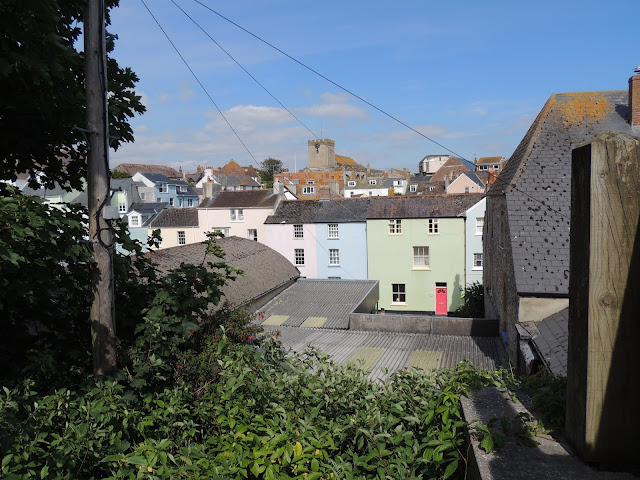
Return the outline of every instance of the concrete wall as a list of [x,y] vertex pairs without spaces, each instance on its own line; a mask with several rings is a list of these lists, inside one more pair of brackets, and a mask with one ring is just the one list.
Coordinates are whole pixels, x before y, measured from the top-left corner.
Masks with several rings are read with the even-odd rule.
[[483,254],[483,266],[485,260],[483,250],[483,235],[482,230],[478,235],[476,226],[477,224],[477,219],[484,219],[486,207],[486,197],[469,209],[466,213],[465,236],[466,287],[475,282],[483,283],[483,267],[478,268],[474,266],[474,253],[478,253]]
[[[368,279],[380,281],[380,296],[379,307],[387,310],[435,312],[436,300],[435,295],[436,283],[447,283],[447,311],[454,311],[461,303],[461,296],[465,283],[465,222],[463,217],[439,218],[439,234],[428,234],[428,219],[402,219],[402,233],[398,235],[389,234],[389,220],[367,220]],[[429,246],[430,269],[413,268],[413,246]],[[406,302],[402,304],[392,303],[392,284],[405,284]]]
[[[343,279],[353,279],[364,280],[368,279],[367,264],[367,235],[365,222],[357,222],[353,223],[338,223],[338,238],[328,238],[328,224],[315,224],[315,232],[317,244],[317,278],[324,279],[331,277],[339,277]],[[329,249],[339,249],[339,265],[329,265],[329,253]]]
[[[264,230],[264,244],[277,251],[290,261],[299,270],[302,277],[311,278],[318,278],[316,239],[317,237],[315,224],[303,224],[304,238],[294,238],[294,224],[268,224],[263,226]],[[305,257],[305,265],[296,265],[295,260],[295,249],[304,249]]]
[[349,326],[350,330],[375,331],[402,333],[417,333],[443,335],[490,336],[496,336],[498,320],[490,319],[479,319],[452,317],[441,317],[410,315],[369,314],[353,313],[349,316]]

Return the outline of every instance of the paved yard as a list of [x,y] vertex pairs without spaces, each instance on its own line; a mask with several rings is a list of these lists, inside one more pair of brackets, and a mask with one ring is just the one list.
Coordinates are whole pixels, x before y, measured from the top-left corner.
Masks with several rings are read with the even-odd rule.
[[363,368],[369,371],[369,379],[384,378],[383,367],[390,373],[400,369],[415,367],[429,370],[453,366],[467,358],[476,367],[482,369],[494,369],[505,364],[504,350],[497,337],[477,337],[356,331],[337,329],[295,327],[283,325],[270,325],[263,323],[265,330],[280,331],[283,346],[299,353],[310,345],[318,348],[331,355],[336,363],[343,364],[350,362],[362,362]]

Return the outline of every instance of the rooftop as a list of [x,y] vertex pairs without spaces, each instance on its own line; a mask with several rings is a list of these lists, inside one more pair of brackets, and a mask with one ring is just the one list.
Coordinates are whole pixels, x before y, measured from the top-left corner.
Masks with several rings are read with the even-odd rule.
[[160,228],[183,227],[198,227],[198,213],[196,208],[168,208],[161,211],[155,219],[150,223],[150,228]]
[[456,217],[480,201],[485,196],[482,194],[439,194],[437,195],[403,196],[393,197],[376,197],[371,199],[367,219],[419,218]]
[[571,150],[605,131],[616,131],[635,136],[627,119],[628,91],[616,91],[555,94],[550,97],[496,180],[488,191],[488,196],[505,195],[508,208],[509,230],[517,291],[526,294],[548,294],[564,296],[568,295],[569,272],[569,227],[571,195]]
[[221,191],[215,194],[215,196],[203,199],[198,208],[209,208],[213,209],[218,208],[222,209],[227,208],[274,208],[277,204],[279,196],[270,189],[254,189],[256,190],[236,191]]
[[158,173],[164,175],[168,177],[177,178],[181,178],[182,176],[178,171],[172,168],[165,165],[137,164],[133,164],[123,163],[114,168],[113,170],[125,172],[132,176],[137,172],[144,173]]

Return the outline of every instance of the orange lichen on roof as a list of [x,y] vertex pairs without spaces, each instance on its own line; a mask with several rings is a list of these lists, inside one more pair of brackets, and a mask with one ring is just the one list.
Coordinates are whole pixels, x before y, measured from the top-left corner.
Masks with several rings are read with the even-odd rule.
[[603,118],[611,112],[611,106],[608,99],[599,92],[582,92],[578,93],[566,94],[570,97],[564,102],[558,102],[557,108],[562,117],[563,124],[566,126],[574,125],[586,121],[597,121]]
[[336,155],[335,154],[335,159],[338,164],[345,165],[357,165],[357,163],[352,158],[344,156]]

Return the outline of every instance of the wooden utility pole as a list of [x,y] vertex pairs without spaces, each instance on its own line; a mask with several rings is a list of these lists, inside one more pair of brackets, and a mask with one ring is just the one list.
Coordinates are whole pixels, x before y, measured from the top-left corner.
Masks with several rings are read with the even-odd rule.
[[570,301],[566,431],[568,439],[582,458],[608,469],[636,469],[640,467],[636,442],[640,426],[640,374],[638,358],[640,339],[640,141],[626,134],[609,132],[593,139],[591,143],[572,151],[572,180],[570,270]]
[[113,263],[112,232],[108,223],[104,218],[104,208],[110,206],[108,157],[109,147],[107,108],[107,79],[106,66],[105,11],[104,2],[100,0],[88,0],[84,20],[86,116],[88,135],[88,159],[87,170],[89,221],[89,233],[93,248],[96,265],[93,280],[94,298],[91,311],[91,329],[93,352],[94,375],[104,375],[111,373],[116,365]]

